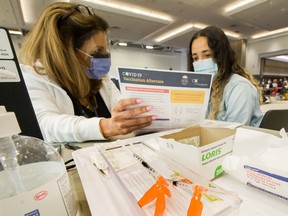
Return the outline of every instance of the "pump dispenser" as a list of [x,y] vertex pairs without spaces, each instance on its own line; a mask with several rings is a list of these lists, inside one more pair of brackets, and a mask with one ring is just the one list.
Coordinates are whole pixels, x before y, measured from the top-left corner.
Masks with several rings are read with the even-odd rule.
[[48,215],[71,216],[78,215],[78,208],[71,189],[67,173],[62,158],[52,146],[39,139],[31,137],[18,135],[21,131],[18,124],[15,114],[12,112],[6,112],[6,108],[0,105],[0,203],[1,215]]

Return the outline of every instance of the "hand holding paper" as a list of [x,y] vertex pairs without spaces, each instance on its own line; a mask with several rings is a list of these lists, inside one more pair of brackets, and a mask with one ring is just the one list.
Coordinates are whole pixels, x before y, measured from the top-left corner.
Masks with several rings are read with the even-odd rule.
[[[149,126],[156,117],[148,114],[152,110],[151,106],[144,106],[130,107],[136,105],[140,105],[144,100],[137,98],[131,98],[127,99],[123,99],[118,102],[115,107],[112,107],[111,118],[103,118],[100,122],[101,129],[104,137],[107,138],[118,135],[125,135],[139,129]],[[147,116],[140,116],[145,113]]]
[[208,104],[212,79],[212,75],[203,73],[195,73],[180,71],[171,71],[146,69],[128,68],[118,68],[119,82],[122,98],[140,98],[144,100],[145,105],[149,105],[153,107],[153,110],[149,114],[157,116],[157,118],[149,127],[141,129],[136,133],[143,133],[161,131],[169,129],[180,128],[201,124],[200,123],[204,120]]

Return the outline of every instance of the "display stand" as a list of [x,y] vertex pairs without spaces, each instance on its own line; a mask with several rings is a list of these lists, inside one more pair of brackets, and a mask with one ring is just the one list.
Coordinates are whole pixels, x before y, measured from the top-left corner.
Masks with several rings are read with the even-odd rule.
[[15,113],[19,123],[22,133],[20,134],[39,138],[43,139],[35,114],[24,80],[21,72],[15,51],[8,31],[4,28],[0,27],[0,105],[4,105],[7,111],[10,111]]

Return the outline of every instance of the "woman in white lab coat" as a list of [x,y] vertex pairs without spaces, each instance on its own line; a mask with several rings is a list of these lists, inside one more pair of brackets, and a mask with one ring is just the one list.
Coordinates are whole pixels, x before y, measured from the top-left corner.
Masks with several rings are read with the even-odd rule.
[[110,69],[111,61],[108,46],[107,31],[109,27],[105,20],[96,15],[92,8],[82,5],[77,5],[70,3],[61,2],[52,4],[43,11],[34,28],[25,36],[20,55],[22,72],[44,139],[50,142],[81,142],[89,140],[99,140],[108,139],[114,136],[128,134],[136,130],[150,125],[155,116],[137,116],[151,110],[151,106],[142,106],[135,108],[127,108],[143,102],[140,98],[135,98],[119,100],[119,91],[107,75]]

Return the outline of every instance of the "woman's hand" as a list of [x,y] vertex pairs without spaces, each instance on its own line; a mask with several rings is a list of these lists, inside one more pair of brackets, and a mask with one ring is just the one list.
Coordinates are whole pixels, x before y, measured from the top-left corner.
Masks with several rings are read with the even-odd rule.
[[143,100],[135,98],[131,98],[129,99],[123,99],[118,102],[112,109],[111,118],[102,119],[100,122],[100,126],[104,137],[107,138],[118,135],[124,135],[132,132],[138,129],[140,129],[150,125],[156,118],[155,116],[145,116],[137,117],[137,115],[142,114],[148,112],[152,110],[152,106],[142,106],[135,108],[128,108],[131,106],[139,104],[143,102]]

